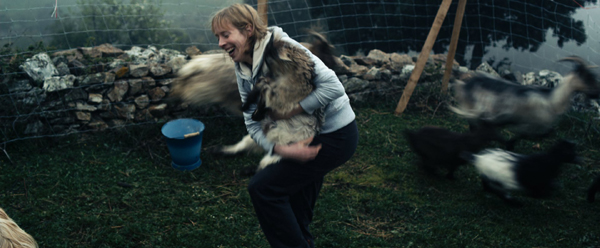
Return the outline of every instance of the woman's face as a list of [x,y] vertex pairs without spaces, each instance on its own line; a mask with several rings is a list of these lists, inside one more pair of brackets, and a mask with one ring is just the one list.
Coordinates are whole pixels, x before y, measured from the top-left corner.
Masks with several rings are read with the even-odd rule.
[[252,65],[252,60],[251,53],[248,52],[250,46],[247,44],[248,38],[251,34],[251,28],[249,27],[246,28],[243,33],[239,30],[229,23],[220,27],[215,28],[215,35],[218,39],[218,43],[219,47],[223,49],[227,52],[234,62],[245,62]]

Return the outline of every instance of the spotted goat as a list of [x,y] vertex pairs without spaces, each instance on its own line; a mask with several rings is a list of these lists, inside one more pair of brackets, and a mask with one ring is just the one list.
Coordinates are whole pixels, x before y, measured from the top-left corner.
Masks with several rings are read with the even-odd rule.
[[584,60],[575,56],[571,56],[560,60],[575,62],[575,69],[568,75],[554,88],[522,85],[481,73],[463,81],[456,81],[453,87],[455,92],[454,97],[458,106],[449,106],[450,110],[469,120],[472,130],[483,124],[501,128],[506,127],[518,135],[506,142],[507,150],[513,150],[515,144],[519,139],[543,137],[550,133],[557,118],[568,110],[571,105],[570,99],[576,92],[580,92],[593,99],[597,99],[600,95],[600,86],[596,79],[596,75],[590,71],[589,67]]

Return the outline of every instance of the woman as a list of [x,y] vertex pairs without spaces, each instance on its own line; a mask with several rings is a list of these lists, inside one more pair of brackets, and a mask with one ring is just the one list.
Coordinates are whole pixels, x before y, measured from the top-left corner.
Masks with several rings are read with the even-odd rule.
[[324,107],[325,118],[320,135],[289,145],[275,145],[267,140],[259,122],[253,121],[251,117],[257,106],[253,106],[244,112],[245,124],[251,137],[266,150],[277,154],[284,158],[280,162],[273,164],[258,172],[251,180],[248,188],[254,208],[265,236],[272,247],[314,247],[314,238],[308,229],[313,217],[313,209],[325,175],[350,159],[356,150],[358,139],[358,132],[354,114],[343,86],[333,71],[327,67],[307,49],[291,38],[278,27],[265,27],[254,8],[246,4],[234,4],[217,12],[212,19],[212,30],[218,39],[220,48],[224,49],[234,61],[239,92],[243,103],[265,68],[263,58],[265,48],[271,37],[304,49],[310,56],[315,64],[315,90],[307,97],[299,102],[295,110],[285,116],[278,113],[270,113],[272,119],[284,119],[303,112],[311,114],[318,109]]

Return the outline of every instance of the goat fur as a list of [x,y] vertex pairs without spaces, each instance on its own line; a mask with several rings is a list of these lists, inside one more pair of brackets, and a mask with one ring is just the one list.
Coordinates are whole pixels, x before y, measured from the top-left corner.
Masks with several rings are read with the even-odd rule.
[[[223,53],[198,55],[194,57],[180,69],[177,72],[177,77],[173,84],[169,97],[173,99],[178,99],[185,103],[194,106],[203,106],[212,104],[216,104],[226,109],[232,113],[241,116],[243,112],[239,111],[242,105],[238,89],[234,66],[235,64],[224,51]],[[322,34],[309,30],[308,33],[312,39],[312,43],[301,43],[324,62],[327,67],[332,68],[339,68],[336,58],[333,54],[333,47]]]
[[574,93],[581,92],[592,98],[597,98],[600,94],[600,86],[596,80],[596,76],[591,72],[583,59],[574,56],[562,59],[561,61],[573,61],[576,65],[574,71],[567,75],[557,87],[553,88],[520,85],[512,82],[481,73],[470,78],[465,81],[455,81],[454,89],[457,106],[448,106],[452,111],[466,118],[474,129],[483,122],[499,127],[506,127],[518,135],[509,141],[507,146],[510,151],[518,139],[529,137],[540,137],[548,134],[552,130],[555,120],[569,109],[571,105],[570,99]]
[[241,116],[242,112],[240,111],[241,101],[237,86],[234,63],[228,55],[224,53],[219,53],[215,54],[208,54],[196,56],[177,71],[177,79],[173,83],[172,90],[168,97],[175,99],[179,99],[185,103],[194,106],[202,106],[212,104],[217,104],[223,107],[232,113]]
[[37,248],[38,244],[37,243],[32,236],[19,227],[17,223],[11,218],[6,213],[1,207],[0,210],[0,248]]
[[498,135],[493,128],[480,128],[474,132],[462,133],[453,132],[449,130],[440,127],[428,126],[415,131],[405,130],[404,134],[409,143],[411,150],[420,157],[420,165],[426,172],[433,173],[436,168],[440,167],[444,167],[448,170],[447,179],[453,179],[455,171],[459,166],[468,163],[460,156],[461,152],[469,152],[474,153],[479,151],[485,147],[489,142],[500,139]]
[[[180,69],[177,73],[177,77],[173,84],[172,90],[170,94],[171,98],[178,99],[187,104],[198,107],[214,104],[220,105],[235,115],[243,115],[241,110],[242,104],[238,89],[235,73],[234,62],[224,53],[196,56]],[[326,66],[334,70],[343,68],[338,60],[333,54],[334,47],[330,44],[324,36],[314,31],[311,30],[307,31],[313,42],[308,43],[304,42],[300,43],[307,48],[324,62]],[[233,145],[212,147],[207,150],[210,152],[226,155],[233,155],[245,152],[254,152],[256,153],[265,152],[248,134],[237,143]],[[269,77],[265,77],[260,83],[263,85],[269,85],[270,82],[280,77],[280,74]],[[278,156],[274,158],[261,160],[261,163],[266,165],[278,160]],[[267,139],[272,140],[276,140],[271,136],[280,136],[275,132],[267,133]],[[277,106],[278,112],[285,113],[284,106]],[[276,102],[269,98],[270,104],[276,105]],[[279,140],[278,143],[289,143],[289,141]],[[290,126],[286,128],[291,131],[294,127]],[[284,88],[278,87],[281,89],[271,89],[271,91],[276,91]],[[268,125],[263,125],[263,129],[268,128]],[[270,86],[264,86],[265,90]],[[284,125],[284,123],[278,123],[278,125]],[[287,101],[292,102],[289,97]],[[275,74],[279,70],[275,69]]]
[[[286,115],[296,108],[298,102],[307,97],[315,88],[312,82],[314,77],[314,63],[309,55],[304,50],[282,41],[273,41],[273,37],[267,46],[264,56],[265,64],[268,68],[268,73],[258,81],[242,107],[244,111],[248,109],[250,105],[258,102],[258,106],[252,116],[253,120],[261,122],[261,126],[268,140],[276,144],[286,145],[303,140],[315,135],[319,132],[324,119],[323,112],[318,110],[312,114],[302,113],[295,115],[288,119],[273,121],[267,113],[267,109]],[[262,170],[267,166],[281,160],[280,155],[265,155],[259,164],[258,170]]]
[[480,175],[484,190],[492,193],[498,196],[507,203],[513,206],[521,206],[522,204],[510,196],[509,191],[525,191],[529,196],[538,198],[548,196],[551,194],[556,179],[560,173],[560,169],[563,163],[579,163],[580,161],[576,154],[574,143],[562,140],[555,144],[546,152],[528,155],[519,154],[497,148],[491,149],[487,149],[477,154],[473,154],[465,152],[460,155],[475,166]]

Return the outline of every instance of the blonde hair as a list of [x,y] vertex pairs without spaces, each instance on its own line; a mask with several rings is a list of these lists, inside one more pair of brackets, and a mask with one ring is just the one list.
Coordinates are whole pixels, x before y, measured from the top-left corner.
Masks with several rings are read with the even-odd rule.
[[263,23],[256,10],[251,6],[247,4],[241,4],[237,3],[222,9],[213,15],[211,28],[214,34],[216,29],[222,29],[229,24],[238,29],[241,33],[245,33],[245,29],[250,24],[253,28],[252,35],[248,39],[250,47],[253,47],[256,41],[265,37],[267,33],[267,25]]
[[4,211],[1,207],[0,209],[0,248],[38,248],[37,244],[33,237],[20,228]]

